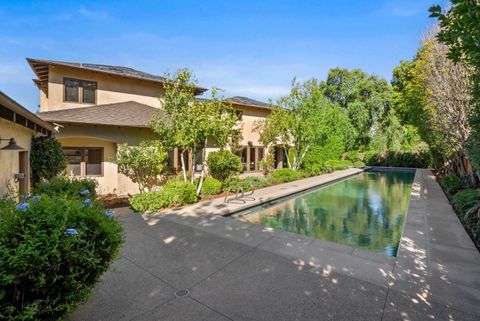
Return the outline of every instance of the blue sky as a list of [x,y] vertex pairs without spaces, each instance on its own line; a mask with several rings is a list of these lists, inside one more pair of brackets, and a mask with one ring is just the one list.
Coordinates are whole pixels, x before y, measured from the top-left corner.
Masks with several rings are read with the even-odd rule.
[[171,72],[178,68],[187,67],[193,70],[200,85],[208,87],[215,86],[224,89],[226,96],[241,95],[262,100],[275,99],[288,92],[292,77],[303,80],[313,77],[324,79],[329,69],[335,67],[358,68],[390,79],[392,70],[401,60],[410,59],[415,53],[423,34],[434,21],[428,17],[428,6],[438,3],[444,4],[446,0],[403,0],[269,1],[216,1],[212,0],[192,1],[100,1],[21,1],[3,0],[0,7],[0,89],[32,111],[38,110],[39,95],[31,80],[34,76],[24,57],[127,66],[155,74]]

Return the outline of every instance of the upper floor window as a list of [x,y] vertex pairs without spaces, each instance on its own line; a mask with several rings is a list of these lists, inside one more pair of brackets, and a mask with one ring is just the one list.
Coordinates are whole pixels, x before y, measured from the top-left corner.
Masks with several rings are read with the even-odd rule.
[[68,102],[89,103],[95,104],[96,100],[96,91],[97,83],[95,82],[88,81],[69,78],[64,78],[64,101]]

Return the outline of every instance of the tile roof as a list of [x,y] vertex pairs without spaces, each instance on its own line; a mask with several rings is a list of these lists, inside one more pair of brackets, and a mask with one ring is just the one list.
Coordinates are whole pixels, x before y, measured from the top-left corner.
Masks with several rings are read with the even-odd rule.
[[136,102],[132,101],[123,102],[86,107],[66,109],[61,110],[37,113],[38,116],[45,121],[52,122],[88,124],[133,127],[139,127],[146,128],[150,127],[150,122],[155,113],[163,113],[160,109]]

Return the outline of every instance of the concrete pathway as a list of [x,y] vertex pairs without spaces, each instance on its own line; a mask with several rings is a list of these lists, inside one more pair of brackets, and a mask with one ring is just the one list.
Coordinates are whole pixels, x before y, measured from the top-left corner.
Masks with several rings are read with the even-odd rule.
[[[409,211],[397,259],[349,247],[284,232],[268,230],[258,226],[218,215],[229,211],[215,200],[206,206],[197,205],[177,211],[145,215],[136,214],[127,209],[117,210],[117,217],[125,227],[126,241],[121,257],[105,275],[92,300],[71,316],[70,320],[329,320],[480,320],[480,256],[464,231],[431,173],[425,170],[417,170]],[[278,194],[295,187],[306,187],[315,180],[308,180],[276,186]],[[265,198],[274,196],[258,191],[258,196]],[[342,173],[338,172],[329,179],[339,179]]]

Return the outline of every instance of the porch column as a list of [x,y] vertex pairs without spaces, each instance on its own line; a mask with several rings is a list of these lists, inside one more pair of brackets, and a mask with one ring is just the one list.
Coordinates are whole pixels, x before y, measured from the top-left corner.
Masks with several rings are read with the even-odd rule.
[[258,171],[259,169],[259,147],[255,147],[255,171]]
[[283,168],[283,161],[284,155],[283,148],[277,146],[277,169],[279,169]]
[[173,155],[173,166],[176,171],[179,169],[179,161],[178,148],[174,148]]
[[249,172],[250,172],[250,157],[251,155],[250,150],[250,146],[247,145],[246,148],[247,152],[246,163],[246,170],[244,171]]

